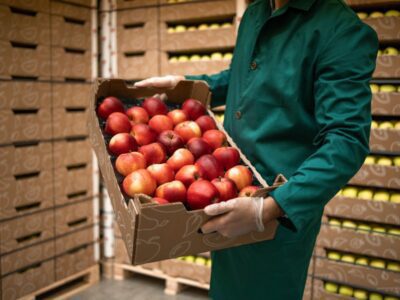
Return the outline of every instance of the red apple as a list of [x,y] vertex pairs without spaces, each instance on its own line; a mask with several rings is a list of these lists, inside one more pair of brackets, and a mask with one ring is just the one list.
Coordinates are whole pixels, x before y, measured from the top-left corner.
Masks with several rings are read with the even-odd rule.
[[164,131],[171,130],[175,127],[174,126],[173,122],[168,116],[164,115],[156,115],[152,117],[149,122],[149,126],[159,134]]
[[177,173],[176,172],[175,179],[180,181],[187,187],[188,187],[194,182],[199,179],[202,179],[202,173],[199,167],[195,165],[185,165],[187,166],[183,166]]
[[146,169],[141,169],[135,171],[131,173],[124,179],[122,184],[124,192],[129,196],[132,197],[136,194],[140,193],[152,196],[157,186],[155,180]]
[[207,142],[215,149],[219,148],[225,145],[226,145],[227,141],[226,135],[221,131],[219,130],[213,129],[205,132],[204,131],[203,138],[206,142]]
[[206,113],[206,107],[199,101],[195,99],[186,99],[182,105],[182,110],[186,113],[190,120],[195,120]]
[[124,113],[118,112],[114,112],[109,115],[106,121],[105,130],[106,134],[114,135],[118,133],[129,133],[131,130],[132,126],[128,118]]
[[248,186],[244,187],[241,191],[240,189],[239,196],[240,197],[251,197],[254,192],[260,189],[260,187],[256,186]]
[[115,166],[117,170],[121,175],[126,176],[131,173],[137,170],[146,168],[146,162],[145,158],[141,153],[137,152],[131,152],[129,153],[125,153],[118,156],[115,163]]
[[167,204],[171,203],[169,202],[165,199],[157,197],[153,197],[151,201],[154,203],[157,203],[161,205]]
[[124,111],[124,106],[122,102],[117,98],[115,97],[106,97],[98,107],[97,112],[98,116],[103,119],[107,119],[110,114],[114,112],[119,112],[123,113]]
[[132,127],[131,134],[135,139],[138,144],[142,146],[145,145],[155,142],[157,139],[157,132],[154,131],[151,127],[146,124],[137,124]]
[[111,153],[115,155],[119,155],[125,153],[138,150],[137,149],[137,144],[134,138],[128,133],[118,133],[112,137],[109,143],[108,148]]
[[145,158],[148,165],[155,164],[159,164],[165,162],[166,158],[166,153],[164,148],[161,144],[157,143],[153,143],[146,145],[142,146],[139,148],[139,152],[143,154]]
[[126,112],[126,114],[130,120],[132,124],[133,125],[142,123],[143,124],[147,124],[148,120],[149,122],[149,117],[147,112],[144,108],[137,106],[136,106],[129,108]]
[[192,165],[194,162],[194,158],[191,152],[185,148],[181,148],[176,150],[173,154],[167,161],[167,163],[175,172],[182,168],[183,166],[188,165]]
[[155,192],[156,197],[163,198],[170,202],[180,202],[185,203],[186,201],[186,188],[181,181],[173,181],[171,182],[165,183],[161,185],[156,189],[156,194]]
[[211,117],[207,115],[204,115],[197,118],[195,122],[198,124],[201,129],[202,132],[205,132],[209,130],[216,129],[217,129],[216,123],[215,122]]
[[171,130],[168,130],[161,133],[158,138],[158,142],[162,144],[165,148],[168,154],[169,155],[173,154],[176,150],[183,147],[184,146],[184,142],[182,138],[175,132]]
[[218,161],[224,169],[225,170],[227,170],[233,167],[238,164],[240,160],[240,156],[239,152],[236,148],[232,147],[221,147],[214,150],[213,155]]
[[191,138],[197,137],[201,137],[201,130],[199,126],[193,121],[185,121],[175,126],[174,131],[178,133],[183,139],[186,144]]
[[147,167],[147,169],[156,181],[158,186],[164,183],[172,181],[176,178],[174,172],[170,166],[165,163],[161,163],[163,164],[153,164]]
[[195,159],[207,154],[211,154],[213,150],[211,146],[205,141],[201,138],[197,138],[197,137],[189,140],[187,144],[187,149],[194,155]]
[[210,204],[218,202],[219,198],[219,193],[216,187],[210,182],[206,180],[198,180],[190,185],[187,191],[187,201],[191,209],[202,209]]
[[188,118],[186,114],[183,110],[179,109],[175,109],[167,113],[167,115],[171,118],[172,122],[173,120],[174,125],[176,125],[183,122],[188,120]]
[[215,157],[209,154],[208,155],[204,155],[199,158],[196,162],[195,165],[199,166],[200,169],[205,179],[211,180],[218,177],[222,177],[224,174],[222,166],[219,164]]
[[224,177],[230,179],[235,182],[236,188],[240,191],[245,187],[251,185],[251,184],[253,180],[253,176],[251,172],[248,168],[248,167],[242,165],[238,165],[233,167],[227,171],[226,172]]
[[219,177],[212,180],[211,182],[217,189],[219,193],[220,197],[219,196],[219,201],[226,201],[230,199],[236,198],[238,194],[236,188],[235,184],[232,180],[225,178],[223,178]]
[[159,98],[154,97],[150,97],[145,99],[142,104],[142,107],[146,110],[150,117],[160,114],[163,115],[167,114],[168,110],[168,109],[165,103]]

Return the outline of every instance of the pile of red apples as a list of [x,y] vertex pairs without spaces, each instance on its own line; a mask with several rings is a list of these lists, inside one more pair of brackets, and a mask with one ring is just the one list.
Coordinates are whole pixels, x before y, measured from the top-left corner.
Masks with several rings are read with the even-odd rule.
[[115,97],[106,97],[99,105],[97,111],[99,118],[105,121],[104,134],[110,136],[108,147],[110,155],[116,158],[114,166],[116,171],[123,176],[122,189],[127,196],[132,197],[136,194],[145,194],[152,197],[153,201],[160,204],[166,204],[180,201],[189,209],[201,209],[210,204],[231,199],[240,196],[249,196],[260,187],[252,185],[253,176],[248,167],[240,164],[240,156],[237,149],[227,145],[227,138],[224,132],[217,129],[214,119],[207,114],[206,108],[200,101],[193,99],[188,99],[179,107],[175,106],[171,108],[158,96],[145,98],[140,104],[137,100],[131,102],[137,105],[126,109],[122,101]]

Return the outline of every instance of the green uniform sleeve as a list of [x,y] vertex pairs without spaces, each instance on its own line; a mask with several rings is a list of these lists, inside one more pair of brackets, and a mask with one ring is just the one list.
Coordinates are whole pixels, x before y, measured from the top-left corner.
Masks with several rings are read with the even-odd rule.
[[305,160],[284,185],[274,191],[270,194],[285,212],[288,219],[294,226],[293,230],[301,232],[310,221],[316,218],[320,218],[325,205],[354,175],[358,171],[369,152],[369,138],[371,118],[371,94],[369,86],[369,82],[374,69],[378,43],[375,32],[366,25],[359,23],[334,35],[325,45],[319,55],[315,66],[314,93],[314,112],[318,132],[313,142],[318,149]]
[[186,79],[193,80],[203,80],[207,82],[209,86],[212,93],[211,106],[213,107],[217,106],[224,105],[226,100],[228,86],[230,74],[230,69],[228,69],[216,74],[210,75],[185,76]]

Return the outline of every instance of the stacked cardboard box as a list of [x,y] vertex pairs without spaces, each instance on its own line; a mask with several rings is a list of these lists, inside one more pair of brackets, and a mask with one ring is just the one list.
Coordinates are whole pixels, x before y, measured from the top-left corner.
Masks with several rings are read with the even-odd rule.
[[0,4],[0,61],[0,103],[1,126],[0,133],[0,158],[2,183],[0,189],[0,287],[2,299],[15,299],[34,292],[96,264],[95,248],[97,240],[98,180],[85,122],[89,100],[90,84],[92,77],[92,15],[94,11],[90,7],[94,2],[90,0],[51,1],[47,0],[34,1],[2,0]]

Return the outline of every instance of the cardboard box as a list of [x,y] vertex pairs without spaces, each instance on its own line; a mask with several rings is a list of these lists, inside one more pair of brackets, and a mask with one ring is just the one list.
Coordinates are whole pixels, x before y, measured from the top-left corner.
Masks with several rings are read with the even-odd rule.
[[75,82],[65,82],[61,83],[53,82],[52,85],[52,103],[53,107],[58,108],[84,108],[88,107],[90,102],[91,96],[91,84],[87,83]]
[[86,199],[93,196],[93,183],[92,164],[84,164],[74,165],[67,167],[62,167],[54,170],[53,177],[54,175],[54,185],[55,205],[57,206],[71,203]]
[[157,6],[159,1],[160,0],[117,0],[117,9],[137,8],[144,7],[153,6]]
[[[97,2],[96,0],[92,1],[94,0],[62,0],[60,1],[72,4],[76,4],[80,6],[90,7],[94,8],[97,7]],[[59,1],[61,0],[57,0]]]
[[380,42],[396,42],[400,41],[400,17],[383,17],[381,18],[369,18],[362,20],[367,24],[373,28],[377,33]]
[[398,250],[400,247],[400,240],[397,236],[363,232],[364,231],[357,231],[324,225],[321,228],[317,241],[317,246],[333,250],[337,250],[339,251],[378,257],[391,260],[400,260],[400,254]]
[[54,259],[50,259],[50,260],[36,264],[24,270],[21,270],[2,278],[2,295],[3,299],[11,300],[18,299],[24,296],[47,286],[51,284],[55,281],[55,271],[54,273],[55,264]]
[[66,1],[62,0],[54,1],[52,0],[50,3],[50,12],[53,16],[54,15],[64,16],[79,20],[90,20],[91,10],[87,8],[72,4],[67,3],[65,2],[72,1],[86,1],[84,0],[70,0]]
[[66,47],[76,49],[82,49],[91,50],[91,39],[89,38],[91,34],[91,27],[90,10],[83,7],[78,7],[84,11],[88,13],[84,15],[84,18],[80,18],[76,16],[72,17],[56,15],[51,15],[51,43],[53,46]]
[[11,6],[0,6],[0,39],[5,40],[38,44],[49,45],[50,43],[50,30],[49,25],[50,20],[49,15],[41,12],[22,9]]
[[[10,175],[2,177],[0,188],[0,220],[26,215],[26,214],[49,208],[54,206],[54,199],[52,174],[52,170],[44,170],[27,174],[21,175]],[[37,225],[32,218],[31,223]],[[21,221],[21,219],[16,219]]]
[[400,106],[397,104],[400,103],[400,92],[388,93],[381,92],[377,93],[372,94],[372,114],[376,116],[391,116],[400,117]]
[[88,138],[84,137],[80,138],[74,138],[63,140],[55,141],[53,142],[54,160],[54,169],[63,168],[68,168],[68,166],[74,166],[86,164],[91,164],[92,160],[92,150],[90,142]]
[[90,244],[93,244],[96,240],[94,233],[94,226],[90,226],[77,231],[76,231],[60,237],[57,237],[55,241],[55,254],[58,256],[62,254],[66,253],[79,247]]
[[50,66],[50,47],[46,45],[41,45],[34,43],[11,42],[11,41],[0,40],[0,60],[7,63],[0,64],[0,78],[5,79],[23,78],[42,79],[49,79],[51,73]]
[[94,224],[95,220],[94,221],[93,200],[91,199],[57,208],[56,207],[55,214],[55,230],[56,236],[58,236],[72,232],[81,229],[90,225]]
[[[193,81],[182,81],[173,89],[166,90],[147,88],[129,88],[125,81],[117,79],[111,80],[99,79],[93,87],[93,97],[90,110],[89,128],[91,141],[97,155],[105,185],[112,201],[117,220],[131,260],[134,265],[170,258],[236,246],[273,238],[278,224],[276,220],[267,225],[265,231],[261,233],[254,233],[236,238],[225,238],[217,233],[205,234],[199,233],[199,228],[209,219],[202,210],[187,211],[183,204],[179,202],[161,206],[148,203],[148,198],[139,195],[133,199],[125,199],[122,193],[108,153],[101,126],[96,113],[97,102],[104,97],[113,95],[117,97],[134,99],[140,97],[147,97],[157,93],[166,92],[168,99],[177,103],[181,103],[188,98],[194,98],[208,104],[210,97],[209,87],[204,83]],[[267,186],[265,182],[246,158],[241,154],[242,161],[248,164],[259,184]],[[232,139],[228,137],[229,144],[234,145]],[[213,115],[209,109],[208,114]],[[280,179],[276,184],[281,184]]]
[[92,56],[91,51],[82,49],[76,49],[65,47],[51,47],[52,57],[52,62],[51,66],[53,79],[60,80],[71,79],[78,80],[76,79],[90,81],[92,77],[91,69],[92,65]]
[[51,106],[51,87],[50,83],[46,82],[24,81],[0,81],[0,110],[11,109],[25,109],[48,108]]
[[[115,241],[114,247],[114,251],[115,259],[114,257],[115,262],[127,264],[130,264],[130,259],[124,242],[123,239],[119,238],[116,238]],[[159,265],[160,263],[158,262],[155,263]]]
[[305,287],[302,300],[311,300],[313,299],[312,295],[313,283],[313,277],[311,276],[307,276],[306,284]]
[[372,165],[363,165],[354,177],[350,180],[349,184],[365,186],[400,189],[400,167],[394,166],[386,166],[374,164]]
[[12,251],[44,241],[48,240],[54,237],[54,210],[45,210],[47,211],[40,212],[26,216],[2,222],[0,228],[1,243],[0,246],[0,254],[5,254]]
[[399,226],[400,224],[400,204],[388,202],[373,201],[369,200],[354,198],[349,198],[341,196],[336,196],[325,206],[324,215],[331,217],[336,217],[345,218],[368,222],[374,222],[384,224]]
[[55,244],[54,239],[46,242],[38,244],[4,255],[0,257],[1,265],[1,276],[5,276],[5,275],[25,268],[36,264],[54,257],[55,255]]
[[117,62],[118,69],[117,73],[120,78],[129,79],[144,79],[149,77],[156,76],[160,74],[159,65],[159,52],[156,50],[151,50],[147,51],[134,51],[122,52],[118,53]]
[[45,12],[49,12],[50,8],[50,1],[48,0],[0,0],[0,4],[4,4],[10,6],[18,8],[26,9],[27,10]]
[[120,230],[119,226],[116,220],[115,219],[114,217],[113,230],[114,228],[114,233],[115,237],[122,238],[122,234]]
[[117,41],[118,43],[117,48],[119,52],[140,51],[155,50],[159,50],[158,19],[158,8],[143,8],[141,9],[125,10],[117,12]]
[[396,78],[400,77],[400,55],[394,56],[396,55],[383,55],[377,57],[375,70],[373,74],[373,78]]
[[381,152],[397,154],[400,153],[400,130],[388,129],[371,129],[370,138],[370,147],[371,151],[376,152]]
[[184,278],[198,282],[206,284],[210,284],[211,272],[211,268],[207,266],[188,262],[176,259],[166,260],[161,262],[161,267],[162,271],[168,275],[173,277]]
[[83,107],[79,108],[53,108],[53,130],[54,138],[84,137],[88,135],[87,125],[88,109]]

